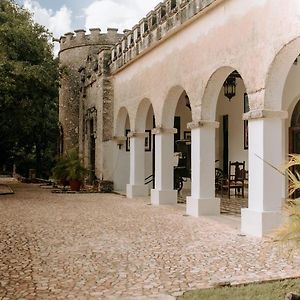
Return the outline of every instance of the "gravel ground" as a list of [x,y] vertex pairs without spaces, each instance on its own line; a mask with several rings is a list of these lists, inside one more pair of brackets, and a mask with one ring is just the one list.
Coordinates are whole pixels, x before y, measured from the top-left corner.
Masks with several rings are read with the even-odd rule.
[[239,219],[213,218],[194,218],[184,216],[184,205],[157,207],[148,206],[149,199],[141,199],[129,200],[122,196],[111,194],[54,194],[48,189],[42,189],[37,185],[23,184],[9,181],[16,194],[0,196],[0,299],[162,299],[166,300],[179,295],[185,291],[197,288],[209,287],[218,282],[228,281],[238,283],[300,276],[300,257],[288,258],[268,240],[262,240],[240,235],[237,226]]

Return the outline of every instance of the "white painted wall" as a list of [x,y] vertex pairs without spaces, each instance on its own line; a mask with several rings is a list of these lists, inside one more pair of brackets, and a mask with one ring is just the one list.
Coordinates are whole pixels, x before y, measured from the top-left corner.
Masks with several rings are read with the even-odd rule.
[[[239,71],[243,78],[248,92],[264,91],[269,69],[277,53],[289,42],[300,35],[300,5],[298,0],[292,0],[288,2],[281,0],[257,0],[249,1],[233,0],[231,1],[224,1],[218,6],[212,9],[172,37],[114,75],[115,116],[121,106],[126,106],[129,112],[131,123],[134,123],[137,107],[143,97],[150,99],[154,106],[155,113],[157,117],[157,125],[161,125],[162,108],[165,100],[171,88],[178,85],[184,88],[187,92],[194,108],[193,119],[201,118],[202,114],[214,100],[201,104],[204,91],[212,74],[221,67],[230,66]],[[243,145],[243,89],[238,89],[238,94],[231,102],[221,101],[222,93],[219,98],[216,118],[219,122],[221,115],[229,113],[229,160],[248,161],[247,153]],[[300,95],[296,79],[287,82],[284,97],[288,103]],[[222,159],[221,148],[223,142],[219,139],[222,134],[222,127],[217,133],[216,158]],[[262,96],[253,100],[252,109],[262,108],[264,104]],[[151,162],[150,153],[146,153],[146,175],[150,170]],[[181,128],[182,135],[186,128]]]
[[[126,150],[126,146],[125,142],[121,149],[119,149],[116,144],[113,151],[114,155],[114,164],[113,175],[114,187],[115,191],[125,193],[126,189],[126,185],[129,183],[130,169],[130,152]],[[129,118],[127,117],[124,130],[124,137],[125,135],[125,130],[130,130],[130,127]]]
[[[265,84],[269,69],[277,53],[289,42],[300,35],[300,5],[298,0],[291,0],[287,2],[283,0],[254,0],[250,1],[232,0],[230,1],[222,1],[221,4],[204,14],[175,35],[170,38],[114,75],[115,114],[123,104],[128,108],[130,117],[134,122],[137,105],[144,98],[148,98],[153,104],[158,120],[157,125],[161,124],[162,108],[165,100],[171,88],[179,85],[186,90],[194,107],[194,118],[201,118],[201,112],[209,109],[210,101],[201,106],[203,93],[212,74],[221,67],[230,66],[239,71],[243,78],[248,92],[264,91]],[[263,108],[263,99],[253,99],[253,108]]]

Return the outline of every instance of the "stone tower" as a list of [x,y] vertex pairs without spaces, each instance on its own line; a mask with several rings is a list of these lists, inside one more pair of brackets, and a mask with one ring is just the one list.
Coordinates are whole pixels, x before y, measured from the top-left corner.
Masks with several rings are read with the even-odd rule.
[[80,149],[80,132],[81,120],[80,104],[82,96],[82,71],[85,67],[88,57],[92,54],[97,55],[103,50],[112,48],[122,37],[123,35],[117,33],[117,29],[107,29],[107,33],[101,33],[100,29],[96,28],[90,30],[91,34],[86,34],[85,30],[76,30],[75,33],[67,33],[60,38],[60,47],[59,58],[61,73],[59,96],[59,115],[61,138],[61,143],[60,148],[61,152],[65,152],[73,148]]

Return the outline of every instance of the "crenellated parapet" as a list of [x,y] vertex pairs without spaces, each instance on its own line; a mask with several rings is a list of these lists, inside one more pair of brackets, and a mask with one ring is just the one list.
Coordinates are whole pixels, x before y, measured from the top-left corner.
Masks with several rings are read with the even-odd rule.
[[[62,71],[60,79],[59,100],[59,120],[62,125],[63,135],[63,147],[65,151],[75,148],[79,149],[80,153],[83,153],[82,143],[83,137],[83,131],[82,127],[83,117],[83,107],[82,100],[85,95],[86,88],[93,85],[97,78],[100,78],[104,71],[109,70],[107,59],[104,61],[101,56],[105,52],[105,56],[109,56],[108,60],[110,60],[110,55],[112,47],[123,37],[123,34],[119,34],[117,29],[111,28],[107,29],[107,33],[102,33],[99,28],[90,29],[90,34],[86,34],[85,30],[80,29],[66,34],[60,38],[60,48],[59,57],[60,67]],[[104,66],[107,68],[103,71]]]
[[165,36],[176,30],[179,27],[196,15],[204,10],[217,0],[165,0],[157,5],[154,9],[147,14],[145,18],[141,19],[139,23],[134,26],[131,30],[126,30],[120,42],[116,43],[111,52],[111,62],[110,67],[112,72],[113,72],[122,67],[141,54],[148,48],[155,45],[157,43]]
[[76,30],[73,32],[66,33],[65,35],[60,38],[60,52],[64,52],[62,51],[73,48],[80,47],[98,45],[112,45],[117,43],[123,36],[123,34],[118,33],[118,29],[112,28],[108,28],[106,33],[101,33],[101,30],[98,28],[93,28],[88,30],[90,30],[90,34],[86,34],[86,31],[82,29]]

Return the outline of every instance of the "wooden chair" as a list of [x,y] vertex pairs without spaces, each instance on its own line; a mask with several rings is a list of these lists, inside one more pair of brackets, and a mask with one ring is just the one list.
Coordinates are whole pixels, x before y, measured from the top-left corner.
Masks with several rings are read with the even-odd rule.
[[231,162],[230,160],[229,164],[228,173],[228,178],[226,178],[223,182],[222,187],[221,194],[223,197],[223,192],[225,188],[228,192],[228,198],[230,198],[230,190],[233,189],[235,190],[235,196],[241,192],[241,195],[244,199],[244,192],[246,180],[246,178],[245,161],[241,162],[235,161],[237,162]]

